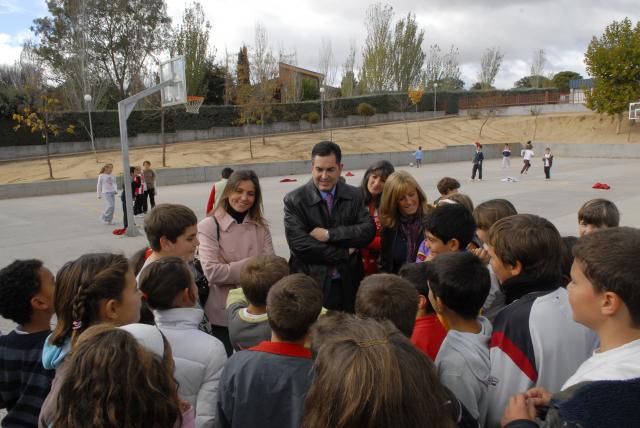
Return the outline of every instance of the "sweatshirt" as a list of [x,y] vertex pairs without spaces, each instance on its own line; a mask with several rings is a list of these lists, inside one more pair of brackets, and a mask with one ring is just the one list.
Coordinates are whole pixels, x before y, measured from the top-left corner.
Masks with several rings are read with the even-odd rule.
[[481,325],[481,330],[478,334],[450,330],[440,348],[435,363],[438,376],[442,384],[451,390],[464,405],[472,416],[482,422],[485,418],[488,406],[488,395],[487,390],[489,381],[490,369],[489,343],[491,338],[492,328],[490,321],[484,317],[478,317],[478,321]]

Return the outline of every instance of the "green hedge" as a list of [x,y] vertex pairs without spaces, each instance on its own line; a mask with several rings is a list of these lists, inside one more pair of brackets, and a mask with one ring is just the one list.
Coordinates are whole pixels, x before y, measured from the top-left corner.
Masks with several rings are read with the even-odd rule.
[[[178,130],[196,130],[239,125],[240,113],[238,106],[217,106],[212,105],[201,107],[198,115],[186,113],[182,107],[174,107],[165,110],[165,132],[174,132]],[[331,100],[325,100],[325,117],[344,117],[357,114],[357,106],[361,103],[371,104],[379,114],[399,111],[400,99],[407,99],[407,111],[415,111],[415,107],[408,102],[407,93],[384,93]],[[457,114],[459,109],[459,100],[461,96],[480,96],[499,93],[505,94],[545,92],[556,92],[552,89],[526,89],[499,91],[438,91],[437,96],[438,110],[445,110],[447,114]],[[271,106],[271,114],[267,122],[296,121],[301,120],[304,114],[312,112],[320,113],[320,100],[295,103],[275,104]],[[22,129],[17,132],[13,130],[14,123],[9,115],[3,115],[0,119],[0,146],[29,145],[45,144],[40,135]],[[127,123],[129,136],[133,137],[140,133],[160,133],[160,114],[158,110],[136,110],[130,116]],[[65,112],[56,123],[76,125],[76,132],[71,135],[64,133],[50,140],[54,142],[88,141],[89,137],[81,122],[88,126],[88,116],[86,112]],[[96,138],[111,137],[119,137],[118,111],[100,111],[92,113],[92,119],[94,134]],[[433,111],[434,92],[426,92],[418,105],[418,111]]]

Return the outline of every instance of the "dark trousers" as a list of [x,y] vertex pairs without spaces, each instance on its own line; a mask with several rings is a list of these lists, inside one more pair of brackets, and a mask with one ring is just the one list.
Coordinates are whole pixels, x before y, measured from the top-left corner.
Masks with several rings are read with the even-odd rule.
[[224,326],[220,326],[211,324],[212,331],[212,335],[218,339],[222,342],[225,348],[228,358],[233,354],[233,348],[231,344],[230,339],[228,328]]
[[135,195],[134,204],[134,215],[141,214],[143,211],[143,203],[145,199],[145,194],[143,193],[144,194],[139,194]]
[[150,204],[152,210],[155,206],[155,188],[150,188],[144,192],[144,198],[142,206],[142,212],[147,213],[148,209],[147,199],[148,197]]
[[521,174],[527,171],[530,167],[530,161],[528,160],[523,160],[524,164],[521,170]]
[[357,290],[356,286],[344,283],[343,283],[342,278],[333,279],[327,276],[323,285],[323,292],[324,296],[323,305],[326,309],[351,313],[355,313],[355,298]]
[[479,179],[482,180],[482,163],[474,163],[473,166],[471,179],[475,179],[476,173],[477,171],[478,173]]
[[124,198],[121,198],[122,202],[123,212],[123,223],[125,230],[128,226],[128,220],[127,215],[126,202]]
[[550,171],[551,167],[549,166],[545,166],[544,169],[546,179],[550,179]]

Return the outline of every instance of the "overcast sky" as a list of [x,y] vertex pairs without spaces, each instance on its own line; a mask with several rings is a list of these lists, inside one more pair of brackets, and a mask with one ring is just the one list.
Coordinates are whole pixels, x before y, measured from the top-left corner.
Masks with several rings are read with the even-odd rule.
[[[548,59],[546,73],[570,70],[586,75],[583,56],[589,42],[594,35],[601,35],[606,25],[629,16],[635,23],[640,17],[640,0],[418,0],[397,0],[386,2],[393,6],[396,18],[415,12],[418,23],[425,31],[424,50],[436,43],[446,50],[452,44],[458,48],[462,77],[468,87],[476,81],[480,58],[486,47],[498,46],[504,53],[504,61],[495,83],[497,88],[510,88],[517,79],[530,74],[531,57],[536,49],[544,49]],[[260,21],[267,30],[270,44],[276,50],[296,51],[298,66],[317,70],[318,52],[322,38],[330,38],[337,64],[343,64],[351,40],[356,44],[359,60],[366,33],[364,22],[366,7],[373,2],[356,0],[242,0],[201,0],[212,26],[211,41],[216,49],[216,59],[222,61],[225,49],[235,54],[242,43],[253,44],[255,22]],[[18,58],[22,41],[30,36],[29,28],[34,18],[48,14],[44,0],[0,0],[0,63],[12,63]],[[168,12],[174,22],[180,21],[186,2],[183,0],[167,0]]]

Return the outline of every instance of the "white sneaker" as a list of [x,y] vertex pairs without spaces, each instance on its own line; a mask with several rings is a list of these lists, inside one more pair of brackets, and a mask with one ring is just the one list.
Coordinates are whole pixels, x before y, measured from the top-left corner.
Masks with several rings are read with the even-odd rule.
[[112,220],[108,221],[104,220],[101,222],[105,225],[112,225],[114,224]]

